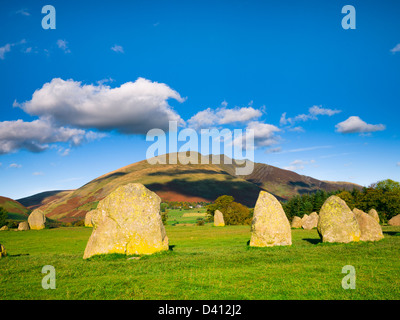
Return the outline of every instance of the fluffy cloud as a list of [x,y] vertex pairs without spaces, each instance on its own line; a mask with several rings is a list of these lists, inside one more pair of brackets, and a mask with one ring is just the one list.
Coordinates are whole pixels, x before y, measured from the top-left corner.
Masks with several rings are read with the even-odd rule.
[[351,116],[346,120],[337,124],[335,127],[336,127],[337,132],[344,133],[368,133],[378,131],[382,131],[386,129],[385,125],[381,124],[374,125],[372,124],[368,124],[362,120],[357,116]]
[[244,123],[261,116],[262,112],[252,107],[248,107],[238,108],[229,109],[225,108],[226,104],[222,107],[215,110],[209,108],[205,110],[199,112],[187,121],[189,126],[195,128],[206,128],[212,126],[219,125],[223,125],[233,123]]
[[63,40],[59,39],[58,41],[57,39],[57,44],[58,48],[59,48],[65,52],[63,53],[69,53],[71,52],[68,47],[68,42],[65,40]]
[[[240,135],[236,136],[232,143],[236,146],[240,146],[248,148],[251,147],[268,147],[278,143],[281,137],[276,136],[276,132],[280,132],[280,129],[273,125],[257,121],[253,121],[247,124],[246,130]],[[252,146],[245,145],[247,138],[251,138],[251,134],[254,138]],[[280,149],[281,148],[275,148]]]
[[400,52],[400,43],[395,46],[395,47],[390,50],[393,54],[399,52]]
[[99,138],[102,136],[93,132],[86,132],[80,129],[69,128],[54,126],[48,121],[44,120],[37,120],[30,122],[25,122],[21,120],[17,120],[15,121],[6,121],[0,122],[0,154],[4,154],[16,151],[20,149],[25,149],[32,152],[40,152],[45,150],[49,147],[48,144],[58,142],[68,142],[74,146],[79,145],[84,141],[90,141],[97,137]]
[[1,47],[0,48],[0,59],[4,60],[5,59],[5,55],[8,51],[9,53],[11,49],[11,44],[7,44]]
[[280,119],[280,124],[281,126],[286,125],[293,125],[298,122],[302,121],[304,122],[310,120],[317,120],[319,115],[323,115],[332,116],[336,114],[341,112],[341,110],[323,108],[320,106],[313,106],[308,109],[309,113],[307,114],[301,114],[291,118],[287,118],[286,116],[287,112],[283,113]]
[[115,46],[111,47],[111,50],[115,52],[124,53],[124,50],[122,46],[118,45],[113,45]]
[[177,121],[180,125],[184,123],[180,116],[167,103],[167,99],[174,99],[180,102],[185,101],[178,93],[165,84],[154,82],[141,78],[133,82],[128,82],[115,89],[105,85],[85,85],[77,81],[55,78],[51,82],[44,84],[42,88],[35,91],[31,100],[21,104],[15,103],[26,112],[57,124],[84,129],[93,128],[102,131],[116,130],[121,133],[136,134],[146,134],[148,130],[155,128],[167,130],[169,121]]
[[10,43],[3,45],[5,46],[0,47],[0,59],[3,60],[5,59],[5,55],[6,53],[11,51],[11,48],[18,45],[25,44],[27,40],[23,39],[22,40],[16,43]]
[[299,160],[295,160],[290,163],[290,166],[284,167],[284,169],[292,171],[303,170],[305,166],[305,165],[314,164],[315,162],[315,160],[307,161]]

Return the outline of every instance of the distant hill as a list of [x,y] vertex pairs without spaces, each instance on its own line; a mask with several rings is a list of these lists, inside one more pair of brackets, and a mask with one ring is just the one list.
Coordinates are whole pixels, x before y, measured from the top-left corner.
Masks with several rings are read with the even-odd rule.
[[48,204],[48,203],[59,199],[74,191],[75,190],[55,190],[53,191],[49,191],[43,192],[27,197],[19,199],[16,200],[27,208],[31,210],[33,210],[43,205]]
[[5,197],[1,197],[0,195],[0,207],[3,207],[9,213],[8,216],[11,219],[19,219],[26,220],[28,216],[29,212],[29,210],[20,203],[12,199]]
[[[254,172],[247,176],[237,176],[235,170],[239,165],[234,159],[231,164],[224,164],[223,160],[231,160],[223,155],[219,164],[201,164],[200,160],[209,158],[196,153],[200,164],[161,164],[151,165],[145,160],[129,165],[101,176],[89,182],[76,190],[50,193],[50,198],[36,195],[28,198],[35,199],[42,199],[41,209],[45,211],[48,217],[68,222],[83,218],[87,212],[97,207],[98,202],[119,186],[133,182],[139,182],[158,194],[165,201],[187,201],[191,202],[206,201],[214,201],[218,196],[226,194],[231,195],[238,201],[248,206],[253,207],[261,190],[269,191],[281,200],[290,198],[294,195],[322,190],[330,191],[341,189],[351,190],[362,186],[349,183],[333,183],[319,180],[275,167],[255,162]],[[39,204],[37,200],[33,201],[23,198],[22,202],[30,206]]]

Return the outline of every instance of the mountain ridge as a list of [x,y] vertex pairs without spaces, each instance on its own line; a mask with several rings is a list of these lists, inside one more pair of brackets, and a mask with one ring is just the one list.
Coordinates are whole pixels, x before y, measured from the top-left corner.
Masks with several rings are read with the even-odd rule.
[[[189,156],[192,161],[197,160],[198,164],[183,164],[179,162],[175,164],[149,164],[147,160],[143,160],[112,171],[92,180],[75,190],[62,191],[52,195],[54,199],[42,199],[40,205],[30,202],[30,207],[39,207],[51,218],[67,222],[82,219],[88,211],[96,208],[98,202],[120,185],[133,182],[140,182],[160,196],[165,201],[212,202],[219,196],[224,194],[231,195],[238,201],[250,207],[254,206],[260,191],[264,190],[273,194],[280,200],[288,199],[297,194],[312,192],[319,190],[331,191],[341,189],[349,190],[363,187],[350,183],[332,183],[297,174],[297,173],[260,163],[254,163],[254,170],[250,175],[242,176],[236,175],[236,169],[242,167],[243,164],[224,155],[214,155],[214,160],[220,158],[220,164],[205,163],[210,162],[212,155],[204,156],[196,152]],[[160,160],[164,156],[168,163],[171,158],[171,153],[148,160]],[[27,198],[19,199],[22,203],[28,203]],[[35,199],[34,194],[30,199]]]

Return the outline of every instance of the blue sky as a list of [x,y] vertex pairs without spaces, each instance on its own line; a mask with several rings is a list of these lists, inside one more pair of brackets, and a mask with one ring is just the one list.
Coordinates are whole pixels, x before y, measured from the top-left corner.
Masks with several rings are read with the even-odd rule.
[[[0,103],[0,195],[17,198],[48,190],[77,188],[100,175],[145,158],[150,142],[145,142],[145,134],[150,128],[163,127],[167,120],[179,120],[184,127],[203,128],[256,128],[255,161],[266,163],[324,180],[349,181],[365,185],[388,178],[400,181],[400,134],[399,130],[400,102],[400,3],[396,1],[231,1],[50,1],[14,1],[0,4]],[[52,4],[56,10],[56,30],[44,30],[41,25],[43,5]],[[356,10],[356,30],[344,30],[341,25],[343,5],[352,4]]]

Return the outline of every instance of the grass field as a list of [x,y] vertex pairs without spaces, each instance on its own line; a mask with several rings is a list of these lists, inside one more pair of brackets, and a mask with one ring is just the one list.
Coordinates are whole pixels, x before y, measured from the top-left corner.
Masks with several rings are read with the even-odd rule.
[[194,225],[198,222],[197,218],[204,219],[206,218],[206,208],[202,207],[203,208],[196,208],[184,210],[174,209],[169,209],[168,212],[168,217],[167,224],[170,225],[178,226],[183,224],[188,225],[192,224],[193,225]]
[[[208,224],[204,226],[167,226],[167,233],[170,239],[171,251],[144,257],[139,260],[128,260],[125,256],[115,255],[87,260],[81,259],[92,229],[83,227],[48,229],[37,231],[18,232],[12,231],[0,232],[0,241],[9,253],[8,257],[0,259],[0,299],[400,299],[400,227],[384,227],[385,240],[373,243],[321,244],[316,230],[292,230],[293,245],[289,247],[251,248],[247,245],[250,234],[248,226],[230,226],[219,228]],[[44,275],[41,271],[44,265],[52,265],[56,268],[57,290],[42,290],[41,282]],[[345,290],[341,287],[342,269],[346,264],[356,267],[356,290]]]

